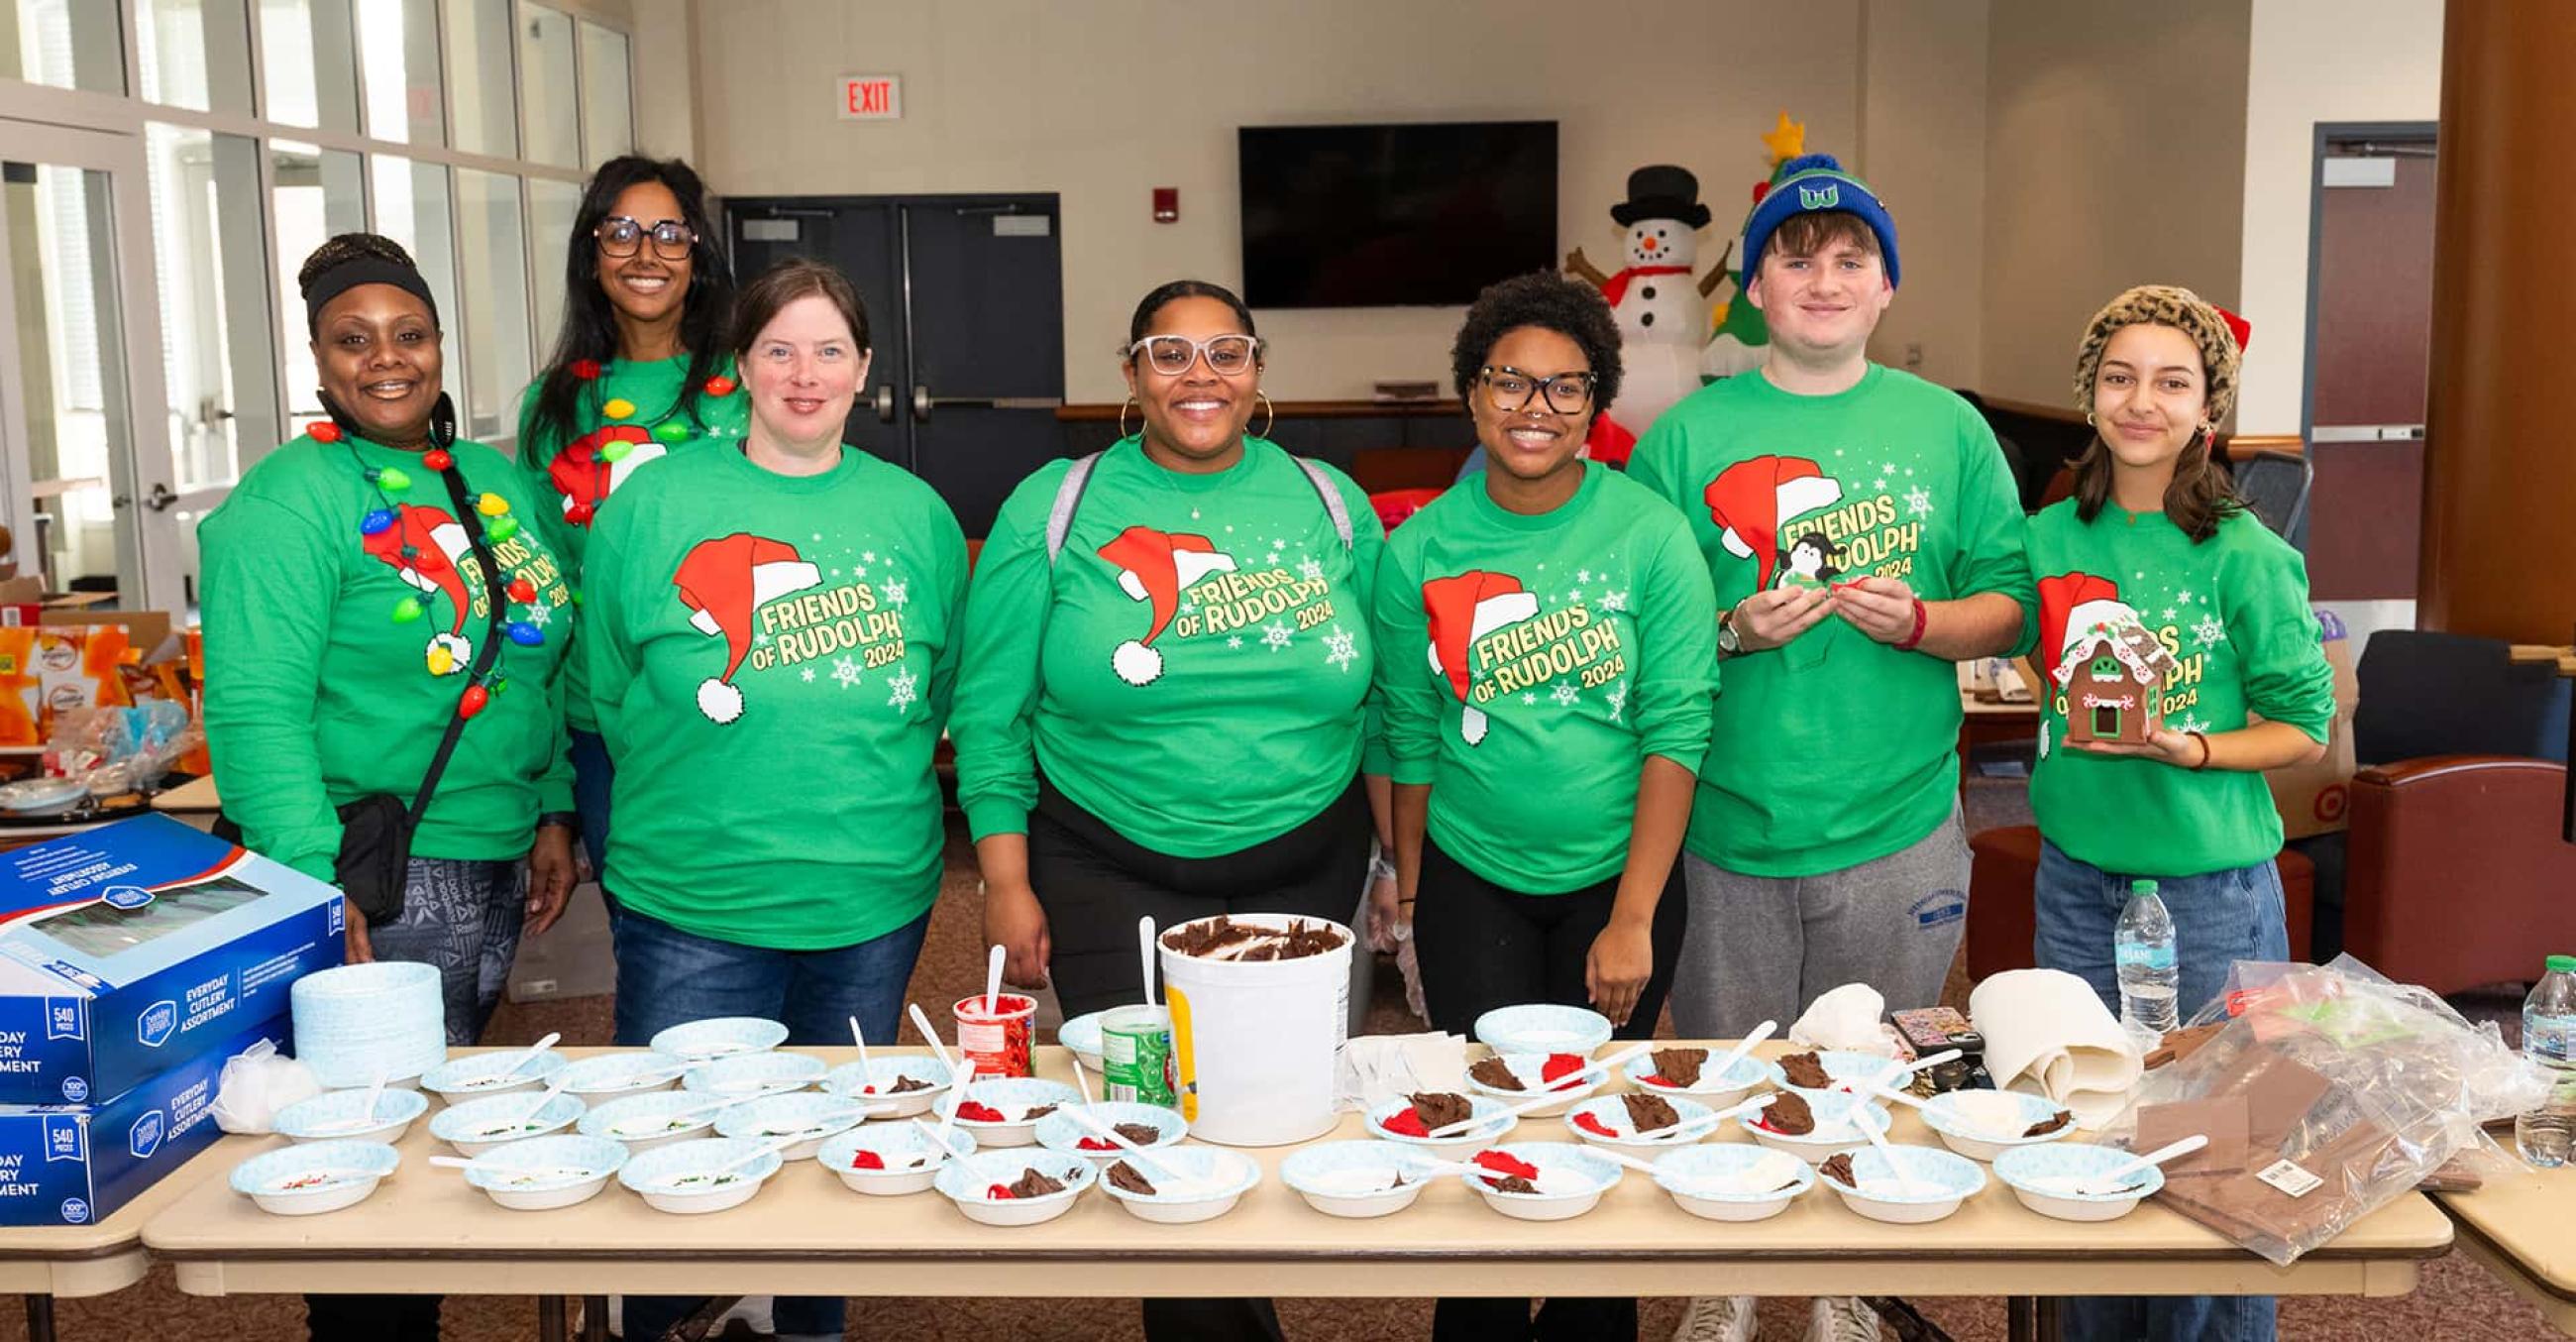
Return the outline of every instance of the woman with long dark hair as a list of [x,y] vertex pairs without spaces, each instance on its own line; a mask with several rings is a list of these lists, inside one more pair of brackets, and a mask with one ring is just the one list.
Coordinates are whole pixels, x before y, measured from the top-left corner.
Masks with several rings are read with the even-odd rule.
[[[638,469],[693,441],[740,439],[749,413],[725,341],[735,292],[699,177],[685,162],[627,155],[603,163],[587,185],[566,244],[565,297],[561,328],[547,366],[526,391],[518,441],[518,462],[549,506],[550,529],[577,582],[598,508]],[[582,657],[570,662],[566,701],[582,843],[594,872],[603,868],[607,834],[611,769],[591,704]]]

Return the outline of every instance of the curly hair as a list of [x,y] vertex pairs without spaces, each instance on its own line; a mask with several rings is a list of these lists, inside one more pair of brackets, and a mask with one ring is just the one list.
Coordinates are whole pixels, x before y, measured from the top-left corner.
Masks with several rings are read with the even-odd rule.
[[1453,379],[1461,399],[1470,397],[1494,346],[1511,331],[1531,326],[1563,336],[1580,348],[1594,377],[1594,413],[1615,402],[1622,380],[1619,330],[1608,303],[1594,286],[1543,270],[1502,280],[1483,289],[1468,310],[1452,347]]
[[[2204,423],[2215,426],[2233,410],[2243,352],[2234,332],[2216,308],[2190,290],[2176,286],[2143,285],[2122,292],[2094,316],[2079,347],[2074,388],[2076,406],[2091,420],[2100,368],[2109,340],[2121,329],[2139,324],[2172,327],[2193,341],[2201,356],[2205,389]],[[2226,517],[2245,510],[2228,475],[2214,460],[2214,432],[2196,432],[2177,461],[2163,500],[2166,518],[2198,544],[2212,538]],[[2098,515],[2112,493],[2114,464],[2108,447],[2098,431],[2073,466],[2073,484],[2078,518],[2089,523]]]
[[417,270],[417,263],[400,244],[382,235],[364,232],[350,232],[336,235],[323,242],[305,259],[298,271],[298,294],[308,294],[317,278],[340,265],[353,260],[370,259],[381,261],[408,270]]

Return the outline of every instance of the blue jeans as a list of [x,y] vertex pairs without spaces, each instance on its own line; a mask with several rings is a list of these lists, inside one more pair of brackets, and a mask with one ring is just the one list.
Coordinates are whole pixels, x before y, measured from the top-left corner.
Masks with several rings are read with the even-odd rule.
[[610,913],[612,941],[615,935],[616,903],[605,890],[605,856],[608,839],[613,763],[600,734],[570,728],[569,761],[573,771],[574,803],[579,820],[581,845],[596,879],[602,883],[603,899]]
[[[2267,861],[2247,867],[2188,877],[2152,876],[2175,926],[2179,981],[2178,1008],[2185,1020],[2222,990],[2235,960],[2284,961],[2289,958],[2284,892],[2275,863]],[[2137,874],[2104,872],[2044,842],[2035,890],[2037,964],[2075,974],[2086,981],[2114,1013],[2119,1007],[2113,954],[2116,926]],[[2276,1334],[2276,1303],[2271,1297],[2069,1297],[2060,1304],[2060,1323],[2065,1342],[2134,1342],[2138,1339],[2208,1339],[2214,1342],[2269,1342]]]
[[[701,937],[632,910],[616,914],[615,952],[618,966],[615,1021],[617,1043],[641,1046],[663,1028],[707,1017],[744,1015],[776,1019],[788,1025],[790,1045],[831,1045],[846,1042],[849,1018],[855,1016],[870,1039],[891,1041],[899,1028],[908,982],[922,946],[929,915],[869,941],[824,951],[784,951],[747,946]],[[774,1316],[779,1336],[824,1335],[838,1339],[845,1329],[845,1302],[838,1298],[779,1297]],[[624,1305],[624,1336],[654,1339],[697,1304],[694,1299],[629,1296]]]

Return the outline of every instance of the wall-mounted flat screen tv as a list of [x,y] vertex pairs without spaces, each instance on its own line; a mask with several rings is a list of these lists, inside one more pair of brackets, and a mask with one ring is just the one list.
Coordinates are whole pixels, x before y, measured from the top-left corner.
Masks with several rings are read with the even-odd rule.
[[1238,130],[1245,301],[1255,308],[1328,308],[1464,304],[1495,280],[1557,265],[1558,125],[1551,121],[1261,127]]

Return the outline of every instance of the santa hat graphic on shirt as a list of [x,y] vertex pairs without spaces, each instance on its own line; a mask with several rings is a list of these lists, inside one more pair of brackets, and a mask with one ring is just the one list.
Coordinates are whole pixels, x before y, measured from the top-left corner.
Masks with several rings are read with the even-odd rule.
[[[598,507],[640,467],[667,454],[667,448],[641,426],[623,424],[606,426],[573,440],[547,466],[549,481],[561,497],[561,506],[567,521],[575,526],[588,526]],[[603,450],[620,441],[630,445],[614,462],[603,459]]]
[[673,576],[681,600],[691,611],[690,624],[707,634],[724,638],[728,655],[722,674],[701,682],[695,699],[707,718],[721,724],[737,720],[743,712],[743,694],[731,681],[752,646],[754,612],[768,602],[820,584],[820,573],[788,544],[745,533],[737,533],[693,545]]
[[442,675],[467,671],[473,650],[465,632],[470,602],[466,580],[458,565],[473,552],[465,529],[444,509],[406,504],[395,507],[395,524],[362,538],[364,552],[394,567],[401,580],[433,598],[444,595],[453,614],[448,628],[433,634],[425,648],[425,656],[443,647],[450,662]]
[[1719,474],[1703,492],[1714,522],[1723,529],[1722,543],[1731,554],[1757,560],[1759,575],[1757,590],[1767,590],[1773,583],[1779,560],[1780,523],[1841,501],[1841,484],[1823,473],[1814,461],[1796,457],[1760,456],[1734,464]]
[[2119,599],[2119,588],[2114,580],[2077,571],[2040,578],[2036,585],[2040,600],[2038,656],[2046,660],[2044,669],[2050,680],[2062,685],[2069,631],[2079,635],[2099,624],[2117,628],[2124,622],[2137,623],[2136,612]]
[[1124,682],[1141,687],[1156,680],[1163,671],[1163,655],[1151,646],[1176,615],[1180,592],[1213,572],[1235,571],[1235,560],[1218,550],[1207,536],[1182,533],[1166,533],[1140,526],[1130,526],[1096,552],[1118,569],[1117,584],[1131,599],[1150,603],[1150,625],[1141,639],[1123,642],[1113,651],[1112,668]]
[[1507,574],[1472,570],[1455,576],[1433,579],[1423,585],[1422,595],[1429,631],[1429,660],[1432,671],[1447,678],[1453,694],[1462,702],[1461,736],[1470,747],[1480,743],[1488,731],[1487,714],[1467,702],[1471,678],[1468,652],[1475,641],[1500,628],[1534,617],[1538,612],[1536,597],[1524,590],[1517,579]]

